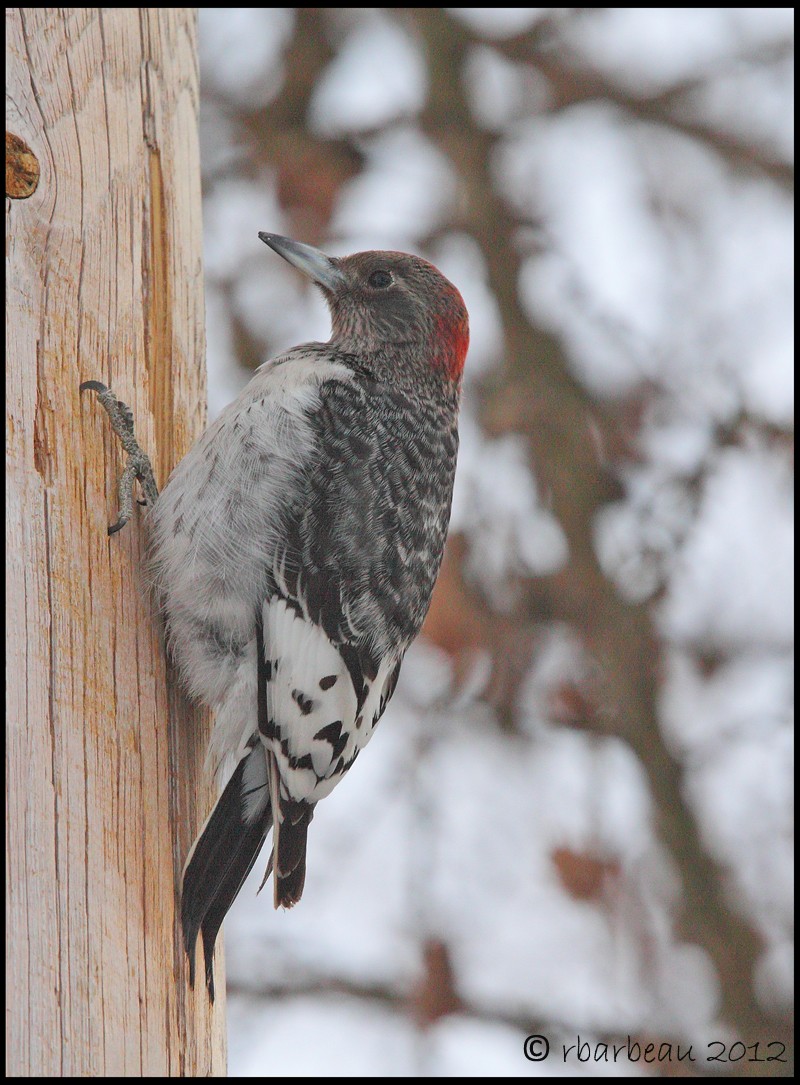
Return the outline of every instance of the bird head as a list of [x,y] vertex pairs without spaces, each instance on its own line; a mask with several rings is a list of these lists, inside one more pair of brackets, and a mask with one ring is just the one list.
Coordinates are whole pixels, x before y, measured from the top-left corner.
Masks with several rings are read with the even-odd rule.
[[379,358],[382,371],[394,365],[394,371],[386,374],[394,379],[421,374],[459,386],[469,341],[468,315],[460,292],[435,266],[418,256],[392,251],[367,251],[340,258],[330,257],[314,247],[280,236],[261,232],[258,236],[278,254],[307,275],[320,287],[328,303],[332,318],[331,344],[362,359]]

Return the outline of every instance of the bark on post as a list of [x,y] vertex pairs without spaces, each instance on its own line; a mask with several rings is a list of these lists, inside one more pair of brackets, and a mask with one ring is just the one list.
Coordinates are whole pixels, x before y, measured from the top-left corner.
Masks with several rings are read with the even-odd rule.
[[150,452],[160,485],[201,429],[205,416],[205,389],[196,25],[193,9],[7,9],[7,165],[7,659],[7,1074],[24,1076],[205,1075],[225,1073],[223,983],[212,1011],[202,983],[191,993],[177,923],[177,888],[188,845],[212,802],[212,788],[202,763],[209,718],[185,704],[170,675],[140,570],[142,515],[109,540],[105,527],[114,519],[121,452],[93,395],[79,396],[80,381],[100,378],[133,408],[140,442]]

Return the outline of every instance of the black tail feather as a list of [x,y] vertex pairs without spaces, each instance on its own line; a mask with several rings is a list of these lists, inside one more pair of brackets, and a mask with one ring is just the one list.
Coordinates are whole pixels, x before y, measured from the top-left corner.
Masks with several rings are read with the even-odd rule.
[[201,927],[205,964],[205,977],[211,1000],[214,1000],[213,958],[215,942],[223,921],[257,859],[271,826],[271,817],[269,814],[266,823],[262,821],[260,829],[253,827],[241,835],[235,865],[231,864],[229,874],[206,914]]
[[275,906],[291,907],[300,900],[304,886],[306,871],[306,855],[308,827],[313,817],[314,805],[302,801],[294,802],[281,799],[282,820],[276,843],[276,853],[274,857],[275,873]]
[[214,945],[223,920],[255,862],[272,824],[272,812],[265,785],[265,806],[249,823],[244,816],[245,770],[250,757],[263,757],[263,751],[259,746],[240,761],[193,848],[183,874],[181,913],[184,943],[190,964],[190,985],[195,985],[195,946],[198,934],[202,930],[205,965],[205,976],[210,998],[214,1000],[213,961]]

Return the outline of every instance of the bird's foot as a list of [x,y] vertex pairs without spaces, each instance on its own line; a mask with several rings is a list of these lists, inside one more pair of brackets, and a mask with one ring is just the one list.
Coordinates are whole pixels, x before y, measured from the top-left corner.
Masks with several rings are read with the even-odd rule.
[[159,494],[150,459],[136,441],[132,411],[125,403],[117,399],[112,390],[99,381],[89,380],[80,384],[80,391],[95,391],[101,404],[108,415],[113,429],[120,439],[126,454],[126,463],[119,482],[119,519],[107,529],[109,536],[122,529],[130,519],[133,509],[133,493],[134,481],[138,481],[145,499],[139,503],[152,507]]

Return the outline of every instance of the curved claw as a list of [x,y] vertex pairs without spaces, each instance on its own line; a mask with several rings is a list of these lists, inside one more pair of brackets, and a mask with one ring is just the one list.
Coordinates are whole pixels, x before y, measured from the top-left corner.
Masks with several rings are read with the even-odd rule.
[[93,390],[99,392],[105,392],[109,391],[108,387],[99,381],[92,380],[82,382],[78,390],[81,392],[88,390]]

